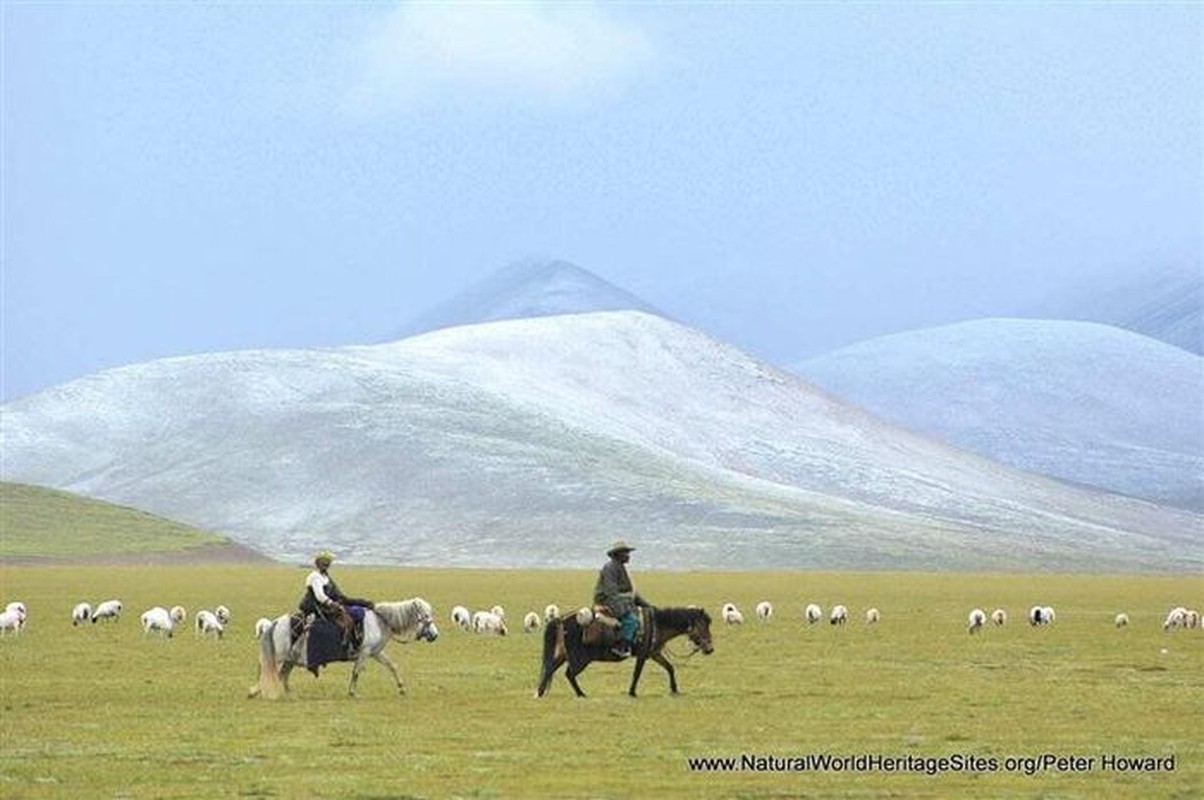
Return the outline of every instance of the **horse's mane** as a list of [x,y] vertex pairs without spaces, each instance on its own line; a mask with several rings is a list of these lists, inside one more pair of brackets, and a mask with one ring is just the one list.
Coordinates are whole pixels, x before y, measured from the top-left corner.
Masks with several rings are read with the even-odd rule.
[[400,635],[411,631],[420,625],[425,618],[429,618],[431,611],[431,605],[422,598],[416,597],[404,601],[376,603],[373,610],[381,619],[392,633]]
[[677,629],[685,630],[700,618],[705,619],[709,626],[710,617],[703,608],[695,606],[689,607],[659,607],[655,609],[655,621],[658,626],[666,626]]

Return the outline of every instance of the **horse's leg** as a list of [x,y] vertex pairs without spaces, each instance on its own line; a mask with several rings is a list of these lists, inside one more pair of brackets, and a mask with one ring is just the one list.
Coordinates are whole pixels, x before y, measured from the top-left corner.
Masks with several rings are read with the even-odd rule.
[[366,661],[367,655],[361,650],[354,661],[349,684],[349,695],[355,698],[358,679]]
[[387,668],[392,675],[396,685],[399,694],[406,695],[406,689],[398,670],[392,660],[387,657],[383,650],[378,652],[371,654],[372,658]]
[[576,676],[586,668],[590,662],[587,660],[580,661],[570,658],[566,672],[566,676],[578,697],[585,697],[586,695],[576,680]]
[[555,658],[552,663],[544,668],[540,678],[536,693],[536,697],[542,697],[547,691],[555,673],[566,661],[565,656],[561,655]]
[[637,697],[636,688],[641,676],[647,657],[647,656],[639,655],[636,661],[631,682],[628,693],[632,697]]
[[664,668],[668,674],[671,694],[676,695],[679,693],[675,675],[675,670],[671,662],[660,652],[658,651],[649,655],[653,660]]
[[280,667],[280,679],[286,695],[290,693],[289,681],[289,677],[295,665],[293,661],[287,661]]

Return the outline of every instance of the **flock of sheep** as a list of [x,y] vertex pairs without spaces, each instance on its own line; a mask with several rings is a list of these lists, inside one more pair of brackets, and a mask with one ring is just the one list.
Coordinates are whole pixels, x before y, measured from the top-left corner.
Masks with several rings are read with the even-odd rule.
[[[462,630],[486,636],[505,636],[508,632],[505,609],[498,604],[487,610],[471,612],[464,606],[456,605],[450,611],[451,621]],[[171,637],[177,627],[186,621],[187,611],[177,604],[169,609],[157,606],[147,610],[139,617],[143,633]],[[72,610],[72,625],[117,620],[123,611],[121,600],[110,599],[93,606],[85,602],[78,603]],[[231,614],[227,607],[220,605],[213,610],[203,609],[195,613],[195,635],[221,638],[230,622]],[[27,623],[28,611],[23,601],[9,602],[0,616],[0,636],[20,633]],[[1200,611],[1178,605],[1170,610],[1162,626],[1164,630],[1201,628]],[[968,633],[974,634],[983,629],[989,620],[997,627],[1007,624],[1008,614],[1004,608],[995,608],[988,617],[983,608],[974,608],[968,615]],[[546,606],[542,616],[533,610],[524,616],[522,628],[525,633],[534,633],[548,622],[560,616],[560,609],[555,604]],[[1027,619],[1031,626],[1051,625],[1056,619],[1055,610],[1049,606],[1035,605],[1029,609]],[[728,602],[721,607],[721,620],[728,625],[744,624],[744,615],[734,603]],[[804,607],[803,618],[807,624],[816,624],[825,618],[822,606],[810,602]],[[849,612],[845,605],[837,604],[830,609],[827,621],[832,625],[842,625],[848,622]],[[755,617],[762,622],[768,622],[775,614],[772,603],[766,600],[755,604]],[[878,608],[872,607],[865,610],[864,619],[867,625],[877,624],[881,617]],[[261,617],[254,625],[257,639],[272,621]],[[1113,621],[1117,628],[1126,627],[1130,622],[1128,614],[1118,613]],[[592,617],[592,611],[586,607],[575,613],[583,625]]]
[[[157,634],[168,638],[172,637],[176,628],[186,620],[188,611],[182,606],[176,605],[169,609],[158,606],[149,609],[140,616],[141,628],[145,634]],[[72,610],[72,625],[95,624],[104,621],[115,621],[122,615],[123,605],[119,599],[110,599],[93,606],[86,602],[77,603]],[[220,604],[215,610],[202,609],[195,614],[195,631],[198,636],[222,637],[231,617],[230,609]],[[0,635],[11,633],[18,634],[25,628],[28,617],[27,607],[20,601],[10,602],[0,618]]]

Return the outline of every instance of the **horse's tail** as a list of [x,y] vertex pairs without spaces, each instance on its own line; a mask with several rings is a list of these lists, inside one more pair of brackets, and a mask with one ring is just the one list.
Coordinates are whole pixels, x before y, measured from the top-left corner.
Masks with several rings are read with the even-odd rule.
[[278,699],[283,692],[283,684],[280,678],[280,666],[276,657],[275,632],[281,620],[277,619],[271,625],[266,627],[259,637],[260,650],[259,659],[259,673],[258,682],[250,688],[249,697],[261,696],[271,699]]
[[565,620],[561,618],[554,618],[547,623],[544,633],[543,649],[539,684],[535,696],[542,696],[546,691],[551,680],[552,675],[563,659],[565,651]]

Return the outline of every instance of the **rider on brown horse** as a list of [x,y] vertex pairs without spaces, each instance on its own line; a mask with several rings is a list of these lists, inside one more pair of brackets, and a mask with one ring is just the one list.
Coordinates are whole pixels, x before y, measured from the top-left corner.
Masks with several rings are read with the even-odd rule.
[[626,567],[630,559],[630,554],[635,548],[620,539],[606,552],[610,559],[600,570],[594,592],[594,605],[605,607],[620,623],[618,639],[611,653],[622,658],[630,655],[638,625],[638,620],[635,608],[651,606],[635,591]]

